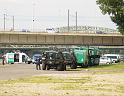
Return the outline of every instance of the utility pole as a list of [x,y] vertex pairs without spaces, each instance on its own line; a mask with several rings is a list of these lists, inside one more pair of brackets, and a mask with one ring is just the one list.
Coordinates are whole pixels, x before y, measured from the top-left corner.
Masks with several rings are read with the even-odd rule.
[[68,33],[70,29],[69,26],[69,8],[68,10]]
[[34,29],[35,17],[35,3],[33,3],[33,11],[32,24],[32,29],[33,33],[34,31],[35,27]]
[[76,13],[76,33],[77,31],[77,11]]
[[4,32],[6,29],[6,14],[4,14]]
[[15,23],[14,25],[15,21],[14,19],[15,19],[13,15],[13,29],[12,29],[14,32]]

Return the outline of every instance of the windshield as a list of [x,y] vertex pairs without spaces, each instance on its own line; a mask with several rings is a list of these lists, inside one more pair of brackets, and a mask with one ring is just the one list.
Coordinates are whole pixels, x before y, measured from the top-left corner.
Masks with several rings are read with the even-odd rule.
[[34,56],[34,60],[38,59],[36,58],[41,58],[41,56]]
[[64,53],[63,55],[65,59],[71,59],[71,58],[70,54]]
[[55,59],[55,53],[47,53],[47,59]]
[[117,56],[107,56],[108,58],[117,59]]

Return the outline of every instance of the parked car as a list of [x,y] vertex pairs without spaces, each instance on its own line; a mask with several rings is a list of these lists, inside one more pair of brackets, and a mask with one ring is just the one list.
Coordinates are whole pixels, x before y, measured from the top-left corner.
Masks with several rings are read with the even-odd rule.
[[62,53],[63,52],[55,51],[46,51],[43,56],[42,59],[42,69],[44,70],[57,69],[58,71],[62,71],[66,70],[66,65],[64,57]]
[[103,64],[112,64],[112,62],[111,58],[109,58],[105,56],[101,57],[100,58],[100,62],[98,63]]
[[105,56],[109,58],[111,58],[111,59],[113,63],[117,63],[120,62],[120,55],[118,54],[106,54],[102,55]]
[[38,58],[42,58],[42,55],[40,54],[34,54],[32,58],[32,63],[35,64],[36,62],[37,57]]
[[120,61],[123,61],[124,63],[124,55],[121,54],[120,57]]
[[31,58],[27,56],[26,59],[25,63],[31,64],[32,63],[32,59]]

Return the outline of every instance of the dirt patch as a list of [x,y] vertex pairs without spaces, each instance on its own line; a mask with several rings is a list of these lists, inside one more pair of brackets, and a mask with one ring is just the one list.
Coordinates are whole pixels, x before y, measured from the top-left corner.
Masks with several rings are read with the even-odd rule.
[[[113,96],[114,93],[114,96],[124,96],[124,73],[114,74],[93,74],[87,74],[81,73],[79,74],[61,74],[50,75],[52,74],[47,75],[47,74],[43,76],[48,76],[46,77],[52,76],[57,78],[59,77],[64,80],[66,80],[69,78],[71,78],[71,82],[67,81],[69,82],[62,81],[58,83],[56,83],[56,80],[54,83],[50,81],[46,83],[23,83],[5,84],[0,84],[0,92],[1,96]],[[84,78],[88,77],[91,79],[87,81],[83,82],[75,82],[75,78],[78,81],[79,78],[82,78],[82,81],[84,76]]]
[[0,68],[0,79],[1,77],[0,84],[0,96],[124,96],[124,71],[123,69],[109,70],[97,70],[83,69],[80,71],[58,71],[52,70],[48,71],[38,70],[38,72],[35,68],[35,65],[11,65],[13,66],[8,65],[10,66]]

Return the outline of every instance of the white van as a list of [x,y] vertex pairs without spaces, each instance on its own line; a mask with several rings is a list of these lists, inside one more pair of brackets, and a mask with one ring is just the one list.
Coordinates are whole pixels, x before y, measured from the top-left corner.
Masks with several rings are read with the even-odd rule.
[[118,54],[106,54],[102,55],[105,56],[109,58],[111,58],[111,59],[113,63],[117,63],[120,62],[120,55]]
[[112,62],[111,58],[109,58],[105,56],[101,57],[100,58],[100,63],[99,61],[100,65],[103,64],[112,64]]
[[6,53],[5,56],[6,62],[9,63],[13,64],[16,63],[25,63],[26,61],[26,59],[30,58],[24,53]]

